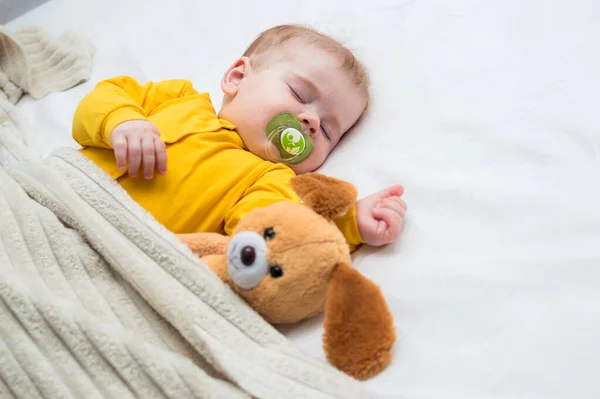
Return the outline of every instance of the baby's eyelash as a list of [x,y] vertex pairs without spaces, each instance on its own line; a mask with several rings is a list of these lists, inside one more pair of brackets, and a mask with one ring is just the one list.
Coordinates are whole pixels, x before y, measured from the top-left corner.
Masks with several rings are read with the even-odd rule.
[[305,103],[295,90],[290,86],[288,84],[288,86],[290,90],[294,96],[300,103],[305,104]]
[[320,127],[323,135],[324,135],[327,140],[330,140],[330,138],[324,127],[321,125]]

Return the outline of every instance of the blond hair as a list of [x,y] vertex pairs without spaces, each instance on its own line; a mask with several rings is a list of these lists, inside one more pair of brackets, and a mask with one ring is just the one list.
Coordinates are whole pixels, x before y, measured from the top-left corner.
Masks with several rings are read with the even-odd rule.
[[338,41],[309,27],[300,25],[280,25],[262,32],[249,46],[242,55],[253,59],[258,66],[263,65],[266,61],[266,55],[273,50],[281,49],[283,44],[292,39],[302,39],[321,48],[330,54],[339,58],[342,62],[340,66],[342,70],[348,73],[354,84],[362,90],[368,103],[370,98],[368,76],[365,68],[361,62],[356,58],[352,52]]

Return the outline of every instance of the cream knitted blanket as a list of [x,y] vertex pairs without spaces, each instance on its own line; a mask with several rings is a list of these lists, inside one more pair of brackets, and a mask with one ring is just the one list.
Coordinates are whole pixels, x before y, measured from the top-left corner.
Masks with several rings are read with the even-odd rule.
[[59,91],[67,89],[90,78],[93,49],[89,43],[73,32],[67,32],[56,39],[42,28],[33,26],[22,28],[13,35],[0,25],[0,98],[8,99],[14,105],[25,91],[36,99],[42,98],[51,92]]
[[[17,109],[0,97],[0,159],[0,397],[37,398],[130,398],[134,397],[155,398],[359,398],[368,397],[357,382],[325,363],[311,358],[298,350],[251,309],[195,257],[189,250],[130,199],[123,189],[77,151],[64,149],[41,161],[30,159]],[[20,72],[22,88],[38,95],[65,88],[85,78],[85,73],[66,83],[58,79],[44,79],[42,69],[39,73]]]

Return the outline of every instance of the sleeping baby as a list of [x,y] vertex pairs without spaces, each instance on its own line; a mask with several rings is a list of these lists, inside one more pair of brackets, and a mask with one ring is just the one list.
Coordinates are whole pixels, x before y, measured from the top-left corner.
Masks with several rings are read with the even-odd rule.
[[[73,120],[73,137],[82,147],[81,152],[117,181],[131,197],[173,233],[213,232],[230,234],[240,219],[251,210],[281,201],[300,201],[290,186],[290,179],[296,175],[316,170],[325,160],[346,132],[358,121],[369,103],[368,83],[365,69],[350,51],[332,38],[303,26],[283,25],[264,31],[225,72],[221,80],[223,95],[222,107],[217,114],[207,93],[199,93],[188,80],[172,80],[142,84],[130,77],[118,77],[100,82],[79,104]],[[395,241],[402,232],[406,207],[402,198],[403,186],[394,185],[357,201],[350,212],[335,221],[352,249],[363,243],[378,246]]]

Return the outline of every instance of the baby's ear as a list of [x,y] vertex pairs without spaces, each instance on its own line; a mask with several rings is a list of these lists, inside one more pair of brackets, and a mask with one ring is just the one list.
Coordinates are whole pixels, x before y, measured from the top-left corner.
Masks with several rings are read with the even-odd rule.
[[325,306],[325,330],[323,338],[324,348],[328,361],[343,372],[357,379],[364,379],[372,377],[381,372],[391,362],[391,349],[395,341],[395,332],[392,315],[380,290],[373,282],[369,280],[348,264],[340,263],[334,270],[331,279]]
[[240,84],[243,79],[247,74],[250,69],[250,61],[248,57],[241,57],[232,64],[227,70],[223,76],[221,82],[221,87],[223,92],[226,96],[233,97],[237,94]]
[[291,183],[293,189],[304,202],[317,213],[329,220],[332,220],[347,213],[355,203],[357,198],[357,192],[354,186],[347,182],[329,177],[318,173],[307,173],[292,178]]

